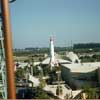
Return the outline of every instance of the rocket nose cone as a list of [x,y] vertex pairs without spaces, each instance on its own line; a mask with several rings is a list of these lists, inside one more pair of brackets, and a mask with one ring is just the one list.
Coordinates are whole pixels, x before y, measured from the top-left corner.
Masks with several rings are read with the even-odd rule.
[[53,36],[50,36],[50,41],[53,41]]

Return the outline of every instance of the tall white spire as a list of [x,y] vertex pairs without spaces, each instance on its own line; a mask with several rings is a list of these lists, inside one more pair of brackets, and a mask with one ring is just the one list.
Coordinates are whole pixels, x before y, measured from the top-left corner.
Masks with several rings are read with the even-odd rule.
[[52,35],[50,38],[50,62],[51,68],[54,67],[55,62],[54,49],[54,40]]
[[55,57],[54,48],[54,39],[52,34],[50,37],[50,63],[51,69],[56,65],[57,67],[58,64]]

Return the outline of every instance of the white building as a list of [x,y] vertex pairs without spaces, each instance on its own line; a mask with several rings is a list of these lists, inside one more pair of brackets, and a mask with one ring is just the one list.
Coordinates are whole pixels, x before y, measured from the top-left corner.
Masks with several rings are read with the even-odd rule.
[[96,87],[99,83],[100,85],[100,74],[99,74],[100,72],[99,68],[100,70],[100,62],[95,62],[93,63],[82,63],[76,64],[78,63],[68,64],[61,64],[62,68],[61,66],[62,74],[61,72],[62,78],[65,82],[66,80],[66,84],[67,82],[69,86],[70,84],[70,86],[78,88],[79,86],[79,88],[85,85],[89,85],[93,87]]
[[80,60],[77,55],[73,52],[66,52],[66,56],[73,62],[71,63],[80,63]]

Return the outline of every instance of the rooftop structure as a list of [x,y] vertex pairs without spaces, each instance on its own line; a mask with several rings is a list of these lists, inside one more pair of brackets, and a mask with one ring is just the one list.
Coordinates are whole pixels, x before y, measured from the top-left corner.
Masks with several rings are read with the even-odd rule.
[[77,88],[81,88],[83,86],[88,85],[92,87],[98,87],[96,86],[100,85],[100,73],[99,75],[100,71],[100,62],[96,62],[92,63],[93,62],[89,63],[80,63],[66,64],[61,64],[62,68],[61,66],[61,70],[62,74],[61,72],[62,78],[67,84],[68,82],[68,84],[72,89],[72,87]]
[[61,65],[69,69],[71,73],[72,72],[76,72],[77,74],[77,72],[82,73],[86,73],[91,72],[95,70],[99,67],[100,67],[100,62],[93,62],[89,63],[90,62],[86,63],[82,63],[76,64],[78,63],[68,64],[63,64]]
[[77,55],[73,52],[66,52],[66,56],[73,62],[71,63],[80,63],[80,60]]
[[67,64],[72,63],[70,61],[59,58],[58,56],[54,51],[54,40],[52,35],[50,38],[50,57],[46,58],[42,63],[42,64],[46,65],[50,64],[52,70],[52,67],[56,66],[54,65],[58,66],[58,63],[63,64]]
[[[58,58],[56,58],[57,62],[61,64],[71,64],[71,62],[70,61]],[[50,57],[46,58],[42,63],[42,64],[47,65],[48,65],[50,61]]]

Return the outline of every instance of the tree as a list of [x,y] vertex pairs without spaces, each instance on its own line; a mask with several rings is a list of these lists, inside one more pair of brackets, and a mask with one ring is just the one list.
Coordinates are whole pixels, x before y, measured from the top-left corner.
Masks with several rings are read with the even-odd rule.
[[43,67],[43,72],[44,76],[47,76],[49,74],[50,70],[50,66],[43,66],[42,69]]
[[37,67],[38,66],[33,66],[33,75],[35,76],[39,76],[40,71],[39,70]]
[[45,85],[46,84],[45,79],[44,81],[40,75],[39,82],[40,80],[39,88],[41,88],[42,89]]
[[17,69],[17,71],[15,73],[16,78],[25,78],[25,70],[22,68],[21,68]]
[[34,87],[33,91],[35,91],[33,99],[50,99],[49,95],[43,90],[41,88],[37,87],[36,90]]
[[92,88],[88,86],[84,86],[83,88],[85,93],[87,94],[87,99],[96,99],[96,89]]

